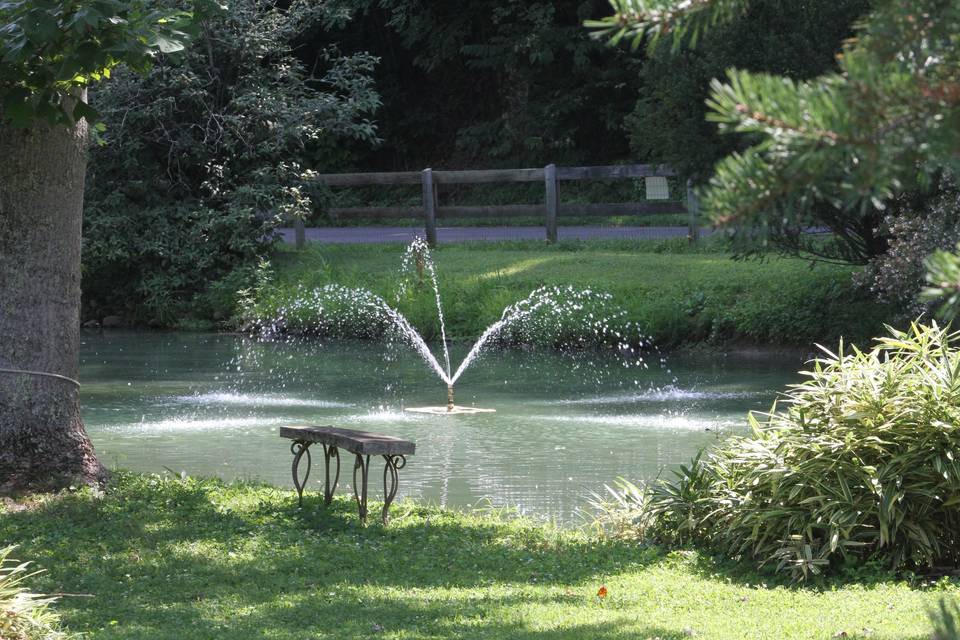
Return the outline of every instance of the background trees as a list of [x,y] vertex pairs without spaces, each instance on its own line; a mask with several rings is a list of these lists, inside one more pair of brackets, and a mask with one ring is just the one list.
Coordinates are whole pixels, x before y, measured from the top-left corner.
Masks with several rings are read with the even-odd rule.
[[627,157],[629,150],[621,129],[623,116],[636,98],[640,60],[591,40],[581,22],[604,11],[608,4],[600,0],[563,0],[559,2],[498,0],[453,3],[434,0],[342,0],[355,18],[341,29],[326,31],[318,28],[302,41],[307,50],[335,42],[347,51],[367,51],[381,58],[375,76],[385,107],[378,116],[384,143],[377,153],[360,156],[361,165],[389,169],[482,165],[537,166],[550,162],[608,161]]
[[191,318],[226,322],[233,313],[234,292],[246,284],[281,215],[302,215],[316,210],[326,194],[309,186],[310,171],[418,169],[428,165],[453,167],[536,166],[551,163],[581,164],[631,161],[670,162],[705,179],[716,159],[750,141],[723,135],[703,119],[710,79],[732,65],[807,78],[835,68],[834,56],[867,0],[764,3],[734,18],[696,51],[673,56],[665,46],[646,57],[593,39],[582,23],[609,10],[604,1],[521,2],[494,0],[456,4],[431,0],[341,0],[325,3],[236,1],[229,13],[202,21],[196,47],[175,57],[163,56],[145,77],[122,72],[90,98],[102,112],[106,128],[92,156],[86,214],[84,260],[84,318],[119,314],[139,323],[189,326]]
[[722,138],[703,119],[710,81],[732,66],[805,79],[835,68],[834,56],[844,39],[852,35],[852,22],[866,12],[868,0],[761,2],[706,36],[697,50],[670,55],[669,45],[644,56],[591,39],[581,23],[610,11],[607,1],[516,2],[509,0],[485,0],[458,5],[427,0],[343,0],[356,17],[340,31],[315,30],[303,44],[307,49],[333,41],[348,50],[369,51],[382,59],[375,73],[385,106],[378,116],[384,143],[377,152],[358,157],[363,166],[391,169],[421,168],[427,164],[469,166],[478,162],[537,167],[545,163],[603,163],[628,159],[665,161],[706,174],[718,158],[736,146],[732,137]]

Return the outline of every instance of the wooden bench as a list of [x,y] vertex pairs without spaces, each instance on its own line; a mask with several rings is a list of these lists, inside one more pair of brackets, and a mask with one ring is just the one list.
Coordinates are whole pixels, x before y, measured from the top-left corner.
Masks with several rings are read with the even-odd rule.
[[[340,448],[354,455],[353,488],[361,522],[365,522],[367,515],[368,477],[371,456],[382,456],[385,461],[383,477],[384,493],[384,504],[382,512],[382,520],[385,525],[388,520],[388,510],[397,492],[399,481],[399,470],[406,466],[406,456],[415,454],[415,443],[386,435],[327,426],[291,426],[280,428],[280,437],[292,440],[291,451],[294,456],[292,467],[293,482],[298,494],[299,503],[302,507],[303,493],[310,473],[311,461],[309,449],[313,444],[321,444],[324,452],[325,472],[324,505],[330,504],[338,482],[340,469]],[[305,454],[307,459],[306,471],[301,480],[298,467]],[[330,463],[332,457],[336,462],[334,477],[331,483]],[[357,477],[360,471],[360,483]]]

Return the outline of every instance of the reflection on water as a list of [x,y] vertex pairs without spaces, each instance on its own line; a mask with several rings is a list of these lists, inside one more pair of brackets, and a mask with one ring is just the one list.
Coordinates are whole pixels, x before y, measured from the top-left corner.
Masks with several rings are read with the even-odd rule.
[[[290,447],[277,436],[280,425],[323,424],[379,431],[416,441],[417,452],[401,475],[400,495],[452,506],[472,505],[484,499],[546,517],[569,521],[588,493],[620,476],[635,480],[651,479],[727,433],[744,430],[746,410],[767,410],[778,389],[795,378],[800,358],[671,357],[666,366],[643,371],[546,352],[514,351],[489,354],[458,383],[458,403],[498,409],[494,414],[434,416],[404,412],[404,406],[444,404],[445,388],[413,352],[387,349],[376,343],[349,342],[258,344],[235,336],[131,332],[83,333],[81,370],[83,415],[101,458],[111,466],[159,472],[166,468],[191,474],[258,479],[289,486]],[[315,473],[309,484],[319,490],[319,473]]]

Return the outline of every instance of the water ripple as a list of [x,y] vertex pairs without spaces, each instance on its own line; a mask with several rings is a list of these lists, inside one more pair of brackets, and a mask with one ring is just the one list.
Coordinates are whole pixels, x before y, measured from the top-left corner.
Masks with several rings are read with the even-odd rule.
[[713,418],[666,414],[657,415],[643,414],[631,414],[629,415],[595,415],[551,416],[547,415],[531,416],[535,419],[550,422],[585,424],[677,430],[713,430],[739,427],[745,424],[744,420],[723,419],[718,417]]
[[159,433],[216,430],[227,430],[241,428],[262,428],[289,424],[295,421],[285,418],[243,417],[203,418],[192,417],[174,418],[158,420],[145,420],[138,422],[111,425],[104,428],[104,431],[124,433],[136,432],[145,433]]
[[769,392],[745,391],[713,391],[686,389],[671,387],[636,392],[629,392],[581,398],[550,400],[546,400],[537,403],[547,405],[591,405],[614,404],[634,402],[659,402],[705,400],[731,400],[770,396]]
[[173,399],[179,402],[216,406],[221,405],[261,407],[300,407],[323,408],[346,408],[355,406],[351,403],[317,399],[308,399],[272,394],[218,393],[207,393],[194,395],[178,396]]

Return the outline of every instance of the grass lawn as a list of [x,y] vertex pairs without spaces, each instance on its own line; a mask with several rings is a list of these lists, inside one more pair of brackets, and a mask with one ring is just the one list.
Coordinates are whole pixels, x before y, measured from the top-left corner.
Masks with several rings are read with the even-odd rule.
[[[841,335],[863,341],[882,332],[882,322],[889,312],[851,284],[851,267],[816,265],[803,260],[774,258],[764,261],[735,261],[711,240],[692,250],[683,239],[668,241],[567,241],[551,247],[537,242],[473,243],[442,246],[434,251],[450,335],[471,339],[499,317],[504,307],[543,285],[570,285],[613,293],[618,304],[662,346],[689,342],[739,340],[752,342],[808,345],[816,340],[832,343]],[[393,302],[403,247],[399,245],[312,245],[300,253],[284,247],[273,257],[274,281],[258,298],[257,313],[268,318],[293,297],[299,284],[309,288],[331,283],[365,287]],[[429,338],[436,337],[438,327],[429,290],[419,296],[401,301],[398,308]]]
[[[105,494],[97,496],[88,491],[35,499],[27,510],[0,512],[0,541],[19,544],[16,557],[33,560],[46,572],[30,581],[34,590],[90,595],[65,597],[55,606],[70,629],[98,639],[451,638],[573,639],[784,638],[847,638],[929,639],[931,627],[927,612],[944,596],[955,597],[959,587],[944,580],[927,587],[876,577],[857,582],[827,582],[802,588],[725,567],[694,552],[666,552],[629,543],[600,540],[582,532],[563,530],[489,512],[457,513],[400,501],[392,524],[359,526],[352,501],[340,496],[331,508],[323,509],[314,493],[298,511],[294,492],[261,485],[225,485],[217,481],[120,474]],[[610,593],[603,601],[596,596],[602,584]]]

